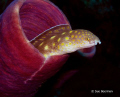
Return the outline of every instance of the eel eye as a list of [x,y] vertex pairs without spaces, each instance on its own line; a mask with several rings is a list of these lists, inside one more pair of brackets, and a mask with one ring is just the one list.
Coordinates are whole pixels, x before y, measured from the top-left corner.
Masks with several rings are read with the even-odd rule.
[[87,42],[88,41],[91,39],[87,38]]

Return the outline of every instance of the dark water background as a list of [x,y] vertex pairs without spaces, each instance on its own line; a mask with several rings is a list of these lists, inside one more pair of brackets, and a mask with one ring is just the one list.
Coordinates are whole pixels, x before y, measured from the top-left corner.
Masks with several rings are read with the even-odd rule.
[[[50,79],[46,82],[43,85],[39,90],[35,97],[120,97],[120,22],[120,1],[118,0],[50,0],[61,9],[68,19],[73,29],[84,29],[89,30],[99,37],[102,43],[101,45],[97,45],[96,48],[96,54],[91,58],[87,58],[83,57],[76,52],[71,54],[70,53],[70,57],[66,63],[57,74]],[[65,83],[57,89],[52,87],[56,84],[55,83],[59,82],[58,80],[61,75],[64,75],[65,71],[66,72],[72,70],[76,70],[80,71],[78,72],[66,81],[63,79],[63,83],[65,81]],[[0,12],[1,14],[4,9],[12,0],[1,0],[0,7]],[[112,93],[91,93],[91,90],[111,90],[114,92]]]

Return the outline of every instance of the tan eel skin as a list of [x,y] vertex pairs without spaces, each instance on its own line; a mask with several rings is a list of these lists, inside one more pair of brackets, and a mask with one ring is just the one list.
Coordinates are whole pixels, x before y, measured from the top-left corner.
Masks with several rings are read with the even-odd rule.
[[68,25],[59,25],[54,27],[53,27],[45,31],[41,34],[40,34],[32,40],[30,41],[34,46],[36,48],[43,54],[45,58],[48,58],[49,56],[56,55],[60,55],[73,52],[79,49],[91,47],[95,45],[97,45],[97,43],[101,44],[100,39],[95,35],[91,32],[87,30],[80,29],[76,30],[71,30],[70,26]]

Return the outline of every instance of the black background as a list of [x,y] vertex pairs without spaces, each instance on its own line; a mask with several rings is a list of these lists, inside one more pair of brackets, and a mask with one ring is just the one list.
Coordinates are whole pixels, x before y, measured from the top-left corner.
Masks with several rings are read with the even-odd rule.
[[[96,54],[91,58],[87,58],[83,57],[76,52],[71,54],[67,62],[66,63],[56,75],[49,79],[42,86],[38,91],[35,97],[120,97],[120,33],[120,23],[119,25],[120,19],[120,1],[118,0],[108,0],[109,1],[107,2],[103,2],[100,4],[90,7],[80,0],[50,0],[61,9],[68,19],[73,29],[84,29],[89,30],[99,37],[102,43],[101,45],[97,45],[96,48]],[[69,79],[58,89],[53,88],[53,87],[61,75],[64,75],[65,71],[66,72],[71,70],[76,70],[80,71],[78,72]],[[91,93],[91,90],[113,90],[114,93]],[[104,9],[108,8],[109,10],[112,5],[112,10],[107,11]],[[83,0],[88,2],[91,0]],[[107,0],[101,0],[103,1],[107,1]],[[10,0],[9,1],[7,5],[9,4]],[[98,1],[100,0],[95,0]]]

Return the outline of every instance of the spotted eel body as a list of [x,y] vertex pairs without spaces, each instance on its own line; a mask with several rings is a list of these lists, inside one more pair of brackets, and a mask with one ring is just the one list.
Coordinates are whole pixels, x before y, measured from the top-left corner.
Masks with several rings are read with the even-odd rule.
[[101,43],[98,37],[94,35],[94,34],[87,30],[77,29],[79,30],[71,30],[70,26],[68,25],[60,25],[53,27],[45,31],[41,34],[36,37],[32,40],[30,41],[44,56],[46,58],[53,55],[60,55],[73,52],[79,49],[86,48],[96,45],[97,45],[97,43],[101,44]]

